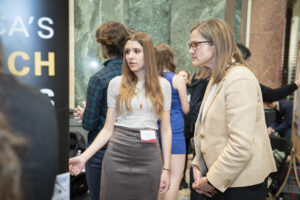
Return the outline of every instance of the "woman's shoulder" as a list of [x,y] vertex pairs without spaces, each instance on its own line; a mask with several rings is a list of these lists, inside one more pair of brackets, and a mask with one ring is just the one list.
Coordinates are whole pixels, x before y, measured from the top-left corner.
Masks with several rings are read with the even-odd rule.
[[170,82],[165,78],[163,77],[159,77],[160,86],[163,88],[171,88]]
[[240,81],[246,81],[249,83],[253,83],[257,85],[258,87],[258,81],[255,75],[254,74],[248,67],[244,66],[235,66],[231,68],[230,68],[225,76],[225,80],[224,80],[226,84],[230,84],[229,85],[233,83],[238,86],[239,84],[240,86]]
[[241,77],[245,78],[247,77],[250,78],[255,78],[255,76],[251,70],[247,67],[242,65],[238,65],[233,67],[232,67],[228,70],[227,77],[232,78],[243,78]]
[[109,84],[112,86],[116,86],[120,85],[121,81],[121,76],[117,76],[112,79],[111,80]]
[[160,75],[159,80],[160,85],[161,84],[165,84],[169,82],[168,81],[165,77],[161,77]]

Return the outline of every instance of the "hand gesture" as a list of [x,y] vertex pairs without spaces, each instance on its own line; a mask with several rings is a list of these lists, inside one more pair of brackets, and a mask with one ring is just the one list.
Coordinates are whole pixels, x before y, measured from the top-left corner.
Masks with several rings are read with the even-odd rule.
[[215,189],[211,186],[208,183],[208,182],[207,178],[202,176],[202,174],[200,170],[196,165],[194,168],[193,166],[194,183],[193,181],[192,187],[197,193],[207,195],[205,196],[211,197],[216,193]]
[[161,175],[160,184],[159,193],[162,193],[160,194],[167,192],[169,190],[170,184],[170,174],[168,173],[171,173],[167,170],[163,170],[163,171]]
[[82,117],[86,106],[86,102],[84,100],[82,103],[82,108],[79,104],[75,109],[74,107],[75,112],[73,114],[75,119],[77,119],[79,123],[80,122],[81,124],[82,120]]
[[272,127],[268,127],[268,129],[267,130],[269,135],[275,132],[275,131]]
[[297,76],[297,80],[296,78],[295,83],[299,89],[300,85],[300,69]]
[[81,172],[85,167],[86,160],[81,156],[75,156],[77,157],[70,158],[69,161],[69,170],[71,175],[76,176],[81,173]]
[[202,177],[201,179],[196,182],[194,182],[192,187],[197,191],[195,192],[199,192],[197,193],[203,194],[211,198],[216,192],[215,188],[213,187],[209,184],[208,185],[208,181],[207,177]]

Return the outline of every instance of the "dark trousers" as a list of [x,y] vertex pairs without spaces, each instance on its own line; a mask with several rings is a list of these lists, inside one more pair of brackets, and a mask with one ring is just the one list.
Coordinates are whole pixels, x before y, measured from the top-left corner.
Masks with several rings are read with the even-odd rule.
[[193,181],[194,183],[193,169],[191,166],[190,171],[190,192],[191,190],[190,196],[190,200],[203,200],[204,196],[204,195],[197,193],[192,187]]
[[185,164],[183,174],[183,179],[185,182],[185,172],[187,167],[188,157],[190,146],[190,139],[189,138],[187,139],[188,138],[185,139],[186,145],[186,151],[185,160]]
[[211,198],[204,196],[204,200],[265,200],[265,199],[267,196],[267,185],[265,180],[263,183],[251,186],[243,187],[228,188],[224,193],[219,192],[216,194]]
[[91,200],[99,200],[100,196],[100,185],[101,179],[102,161],[104,156],[105,150],[100,150],[93,156],[92,156],[86,164],[85,168],[86,170],[86,178],[88,186],[90,192],[90,196]]

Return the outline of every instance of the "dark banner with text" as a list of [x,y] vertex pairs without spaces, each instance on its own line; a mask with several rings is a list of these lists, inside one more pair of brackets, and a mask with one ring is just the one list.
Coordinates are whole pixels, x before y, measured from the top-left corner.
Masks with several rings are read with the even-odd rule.
[[69,149],[68,140],[68,128],[69,124],[68,115],[69,111],[68,100],[69,93],[68,88],[69,84],[68,59],[68,47],[69,43],[68,38],[68,1],[54,0],[0,0],[0,35],[4,56],[2,65],[5,73],[13,74],[17,79],[26,84],[38,89],[43,93],[49,96],[52,104],[55,108],[57,112],[57,120],[59,128],[59,168],[58,175],[68,171],[68,153]]

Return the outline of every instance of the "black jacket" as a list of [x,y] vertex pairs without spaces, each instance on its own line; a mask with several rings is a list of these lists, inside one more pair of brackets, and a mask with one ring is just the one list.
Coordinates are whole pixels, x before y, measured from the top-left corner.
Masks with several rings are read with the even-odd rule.
[[260,83],[260,85],[262,93],[263,101],[266,102],[270,102],[277,101],[283,99],[294,92],[298,88],[296,84],[294,83],[281,87],[282,88],[273,89],[263,85],[263,84]]
[[207,86],[209,81],[208,79],[196,79],[196,74],[194,74],[192,78],[190,89],[191,98],[190,99],[190,111],[185,117],[185,137],[188,138],[192,138],[194,134],[194,128],[198,115],[199,111],[205,92]]

